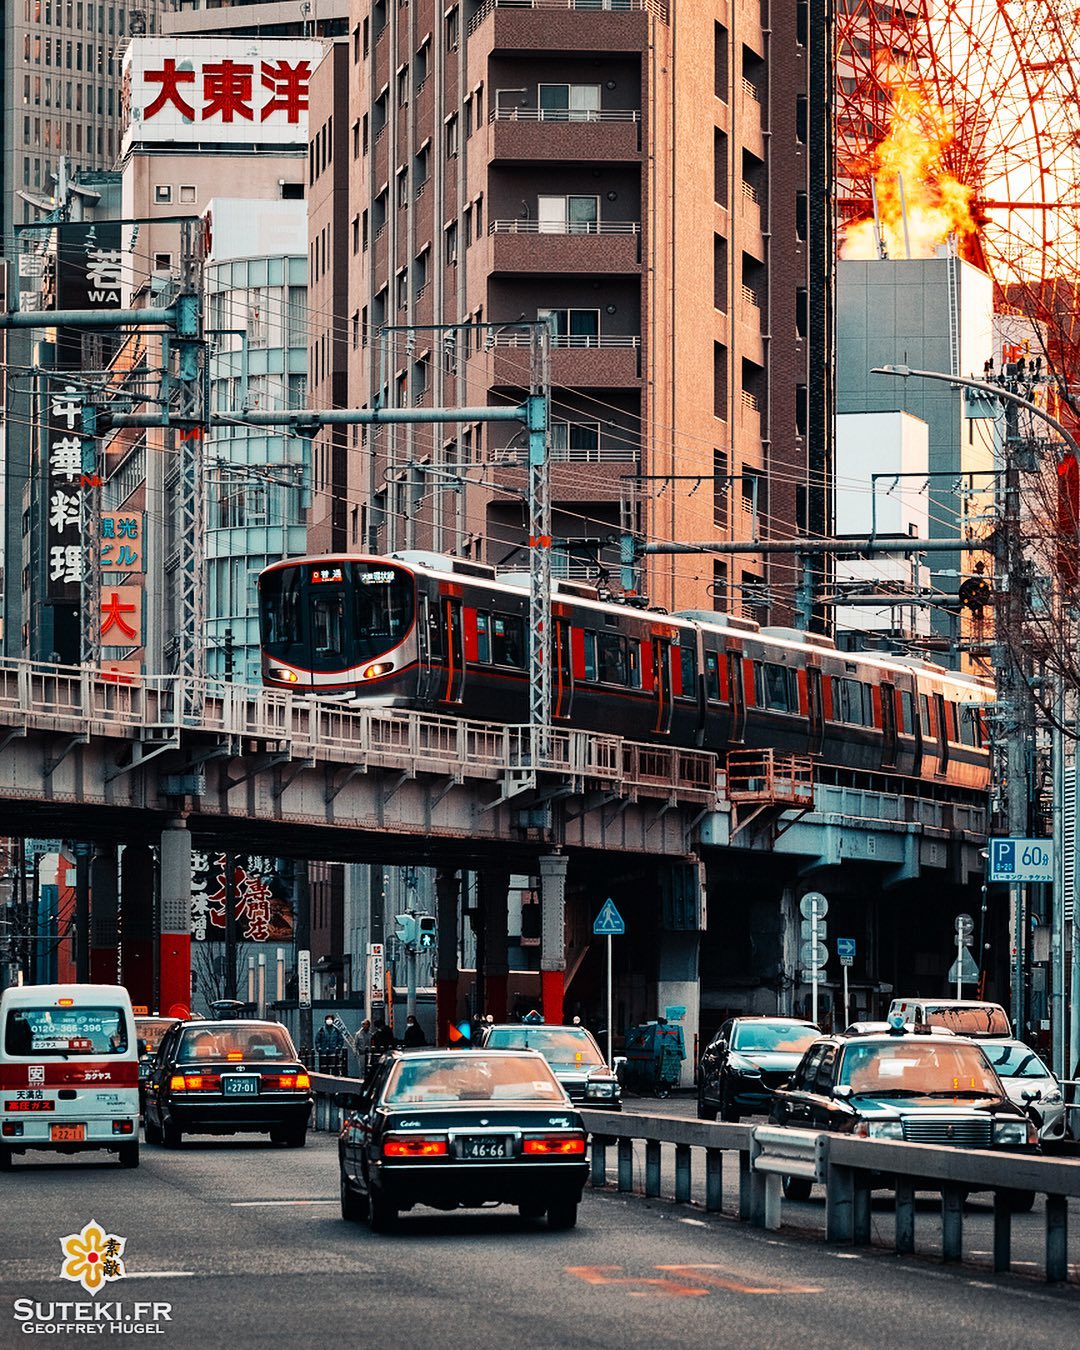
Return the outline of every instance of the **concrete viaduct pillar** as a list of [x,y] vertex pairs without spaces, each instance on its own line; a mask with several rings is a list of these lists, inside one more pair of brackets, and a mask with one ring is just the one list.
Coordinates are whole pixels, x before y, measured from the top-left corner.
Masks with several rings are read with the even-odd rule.
[[97,849],[90,863],[91,916],[90,923],[90,979],[92,983],[115,984],[119,980],[118,879],[118,861],[116,845],[103,845]]
[[190,833],[185,821],[175,821],[162,832],[159,857],[160,875],[159,1010],[164,1015],[186,1012],[191,1006],[191,914],[192,850]]
[[539,859],[541,902],[541,981],[542,1011],[545,1022],[552,1024],[562,1024],[565,987],[565,888],[568,859],[563,855],[548,855]]
[[435,1033],[436,1045],[446,1045],[449,1041],[449,1027],[457,1020],[458,984],[458,906],[461,876],[456,871],[442,870],[436,874],[437,920],[436,990],[436,1018]]
[[507,950],[509,868],[485,868],[479,875],[479,890],[480,926],[478,938],[482,935],[482,963],[478,960],[478,978],[481,983],[477,1007],[480,1013],[490,1015],[496,1023],[505,1021],[507,1016],[509,968]]
[[148,846],[139,844],[125,846],[120,861],[121,878],[120,882],[122,983],[127,987],[134,1005],[157,1011],[158,1006],[154,997],[154,927],[155,881],[153,852]]

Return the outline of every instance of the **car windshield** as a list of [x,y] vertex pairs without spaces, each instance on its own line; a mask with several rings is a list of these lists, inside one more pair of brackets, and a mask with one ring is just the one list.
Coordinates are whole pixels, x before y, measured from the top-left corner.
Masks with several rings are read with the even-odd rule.
[[495,1028],[489,1035],[486,1044],[489,1049],[533,1049],[539,1051],[550,1063],[602,1066],[605,1062],[598,1048],[587,1031],[573,1028],[522,1025],[518,1027]]
[[1021,1042],[1011,1041],[999,1044],[985,1045],[980,1047],[1001,1079],[1012,1078],[1052,1078],[1051,1072],[1035,1052]]
[[155,1053],[167,1030],[176,1023],[167,1019],[152,1018],[148,1019],[136,1018],[136,1034],[138,1039],[145,1042],[147,1053]]
[[474,1051],[457,1055],[421,1056],[414,1054],[403,1059],[392,1071],[382,1099],[388,1105],[418,1104],[428,1102],[464,1102],[484,1100],[536,1101],[554,1105],[563,1100],[562,1090],[545,1063],[533,1056],[486,1056],[481,1052]]
[[745,1022],[737,1025],[734,1031],[732,1048],[740,1052],[761,1053],[800,1054],[821,1035],[817,1028],[798,1023],[769,1022],[765,1023]]
[[974,1003],[969,1005],[951,1006],[923,1005],[926,1025],[945,1027],[960,1035],[1008,1036],[1011,1031],[1005,1012],[998,1006]]
[[112,1055],[125,1053],[128,1048],[126,1019],[122,1007],[20,1007],[9,1011],[5,1032],[5,1049],[7,1054],[18,1056],[53,1056],[75,1054]]
[[845,1048],[837,1083],[849,1085],[855,1093],[921,1095],[974,1093],[1001,1096],[1000,1087],[979,1046],[969,1042],[942,1037],[932,1043],[900,1037],[890,1042],[853,1043]]
[[205,1060],[219,1060],[243,1062],[296,1060],[296,1053],[288,1034],[283,1027],[246,1023],[231,1025],[218,1023],[211,1027],[193,1027],[184,1031],[177,1058],[182,1062]]

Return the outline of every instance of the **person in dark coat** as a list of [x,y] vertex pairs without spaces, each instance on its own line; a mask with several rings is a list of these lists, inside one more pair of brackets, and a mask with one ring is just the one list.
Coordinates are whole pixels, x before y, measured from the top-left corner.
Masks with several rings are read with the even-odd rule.
[[402,1045],[406,1049],[423,1047],[427,1045],[425,1033],[414,1015],[407,1016]]

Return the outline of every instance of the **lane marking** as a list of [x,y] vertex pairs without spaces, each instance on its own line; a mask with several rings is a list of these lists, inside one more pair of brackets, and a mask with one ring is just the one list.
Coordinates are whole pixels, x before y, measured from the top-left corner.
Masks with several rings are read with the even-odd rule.
[[331,1199],[305,1199],[283,1200],[268,1200],[229,1202],[230,1207],[259,1207],[292,1206],[335,1205],[340,1202],[336,1197]]
[[703,1263],[674,1265],[659,1265],[657,1269],[701,1281],[733,1292],[754,1295],[818,1294],[824,1291],[818,1286],[788,1284],[784,1282],[775,1282],[769,1285],[743,1283],[744,1277],[737,1277],[723,1266]]
[[860,1255],[856,1253],[838,1252],[828,1252],[827,1254],[831,1256],[835,1259],[848,1260],[858,1260],[862,1259]]
[[159,1279],[195,1277],[196,1271],[155,1271],[127,1270],[124,1277],[125,1280],[150,1278]]
[[639,1277],[614,1274],[623,1270],[622,1266],[582,1266],[566,1268],[566,1272],[593,1286],[610,1285],[615,1286],[643,1285],[647,1288],[625,1289],[627,1295],[639,1297],[708,1297],[709,1290],[682,1284],[664,1277]]
[[678,1221],[689,1226],[709,1227],[709,1224],[704,1220],[693,1218],[682,1218]]

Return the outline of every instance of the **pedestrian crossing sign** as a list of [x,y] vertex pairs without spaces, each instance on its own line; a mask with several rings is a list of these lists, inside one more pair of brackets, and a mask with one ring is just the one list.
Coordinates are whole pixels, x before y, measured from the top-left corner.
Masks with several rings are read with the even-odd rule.
[[626,934],[625,922],[609,896],[594,921],[593,928],[594,935],[613,936]]

